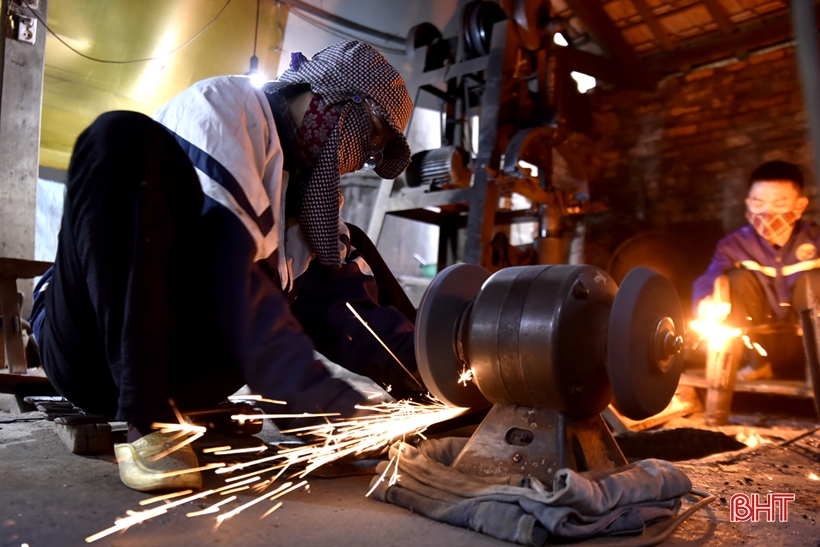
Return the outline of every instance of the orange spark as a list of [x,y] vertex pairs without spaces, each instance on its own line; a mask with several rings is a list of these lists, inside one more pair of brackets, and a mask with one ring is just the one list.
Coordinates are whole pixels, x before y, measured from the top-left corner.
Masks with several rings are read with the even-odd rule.
[[166,500],[185,495],[189,494],[193,492],[193,491],[189,489],[187,490],[161,495],[151,498],[145,500],[141,500],[138,504],[142,506],[149,505],[158,501]]
[[221,446],[217,447],[206,448],[201,451],[204,453],[211,453],[220,451],[225,450],[229,450],[232,448],[229,444],[225,446]]
[[283,502],[279,502],[271,508],[260,517],[260,520],[263,519],[283,505]]
[[381,339],[380,338],[356,311],[349,302],[346,302],[346,306],[361,323],[375,338],[405,371],[413,380],[420,387],[423,389],[425,388]]
[[220,507],[228,503],[237,499],[236,495],[221,501],[206,508],[200,511],[190,512],[186,514],[187,517],[191,517],[218,512],[220,509]]
[[284,405],[288,404],[285,401],[268,399],[260,395],[254,395],[232,395],[227,398],[230,400],[249,400],[265,402],[275,404]]

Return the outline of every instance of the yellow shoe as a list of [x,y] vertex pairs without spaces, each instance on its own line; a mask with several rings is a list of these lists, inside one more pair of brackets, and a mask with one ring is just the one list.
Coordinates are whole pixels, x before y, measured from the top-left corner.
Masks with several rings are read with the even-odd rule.
[[174,473],[184,470],[198,467],[198,458],[189,444],[154,461],[153,457],[165,451],[179,441],[169,441],[175,433],[154,432],[131,443],[114,444],[121,480],[126,486],[139,491],[171,490],[178,489],[201,489],[202,477],[200,472]]

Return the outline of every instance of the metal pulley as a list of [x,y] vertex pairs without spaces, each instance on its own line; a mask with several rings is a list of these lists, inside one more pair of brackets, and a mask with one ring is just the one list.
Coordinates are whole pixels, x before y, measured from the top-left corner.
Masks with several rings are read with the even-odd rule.
[[424,22],[413,27],[409,30],[406,40],[406,55],[411,58],[416,54],[416,50],[420,48],[425,48],[424,54],[425,56],[424,71],[433,70],[443,67],[448,62],[453,62],[454,56],[450,45],[448,41],[443,39],[440,31],[432,24],[428,22]]
[[[441,400],[453,406],[481,407],[490,403],[556,410],[573,419],[587,419],[600,413],[615,397],[615,407],[629,418],[641,419],[661,411],[675,393],[682,366],[681,356],[683,315],[675,289],[666,278],[647,268],[636,268],[625,278],[620,291],[606,272],[592,266],[550,265],[507,268],[492,275],[476,265],[454,265],[442,271],[429,286],[419,308],[416,330],[416,352],[422,378],[430,391]],[[473,381],[464,382],[463,372],[471,372]]]
[[489,54],[493,27],[497,22],[504,21],[507,17],[505,12],[497,3],[485,0],[475,0],[465,5],[462,16],[461,33],[463,35],[466,48],[469,57],[479,57]]

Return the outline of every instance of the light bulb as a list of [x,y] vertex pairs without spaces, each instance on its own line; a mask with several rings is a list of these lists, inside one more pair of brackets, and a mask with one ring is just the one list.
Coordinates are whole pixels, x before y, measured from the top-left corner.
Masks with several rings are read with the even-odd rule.
[[569,45],[569,44],[566,38],[562,33],[558,32],[556,32],[553,36],[553,42],[556,44],[560,46],[564,46],[565,47]]
[[256,88],[261,88],[267,79],[266,80],[265,76],[257,72],[249,73],[250,80],[252,85]]

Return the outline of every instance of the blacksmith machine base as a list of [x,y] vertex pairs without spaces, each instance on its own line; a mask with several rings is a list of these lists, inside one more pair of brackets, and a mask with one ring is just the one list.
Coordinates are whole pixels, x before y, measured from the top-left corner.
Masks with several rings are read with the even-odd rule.
[[573,420],[557,410],[524,407],[517,405],[495,404],[453,464],[454,468],[468,474],[483,475],[507,475],[516,473],[537,478],[546,484],[551,484],[553,475],[558,469],[567,468],[578,470],[607,469],[623,465],[627,463],[618,446],[600,415],[586,420]]
[[452,466],[470,475],[528,475],[549,486],[556,471],[564,467],[586,472],[622,466],[626,461],[600,414],[612,401],[621,413],[633,419],[643,419],[664,410],[675,393],[682,367],[683,314],[675,289],[666,278],[644,266],[627,274],[620,289],[605,271],[591,266],[550,265],[507,268],[492,275],[480,266],[461,264],[444,269],[430,284],[420,304],[416,327],[416,351],[421,375],[430,392],[448,405],[477,408],[494,405]]

